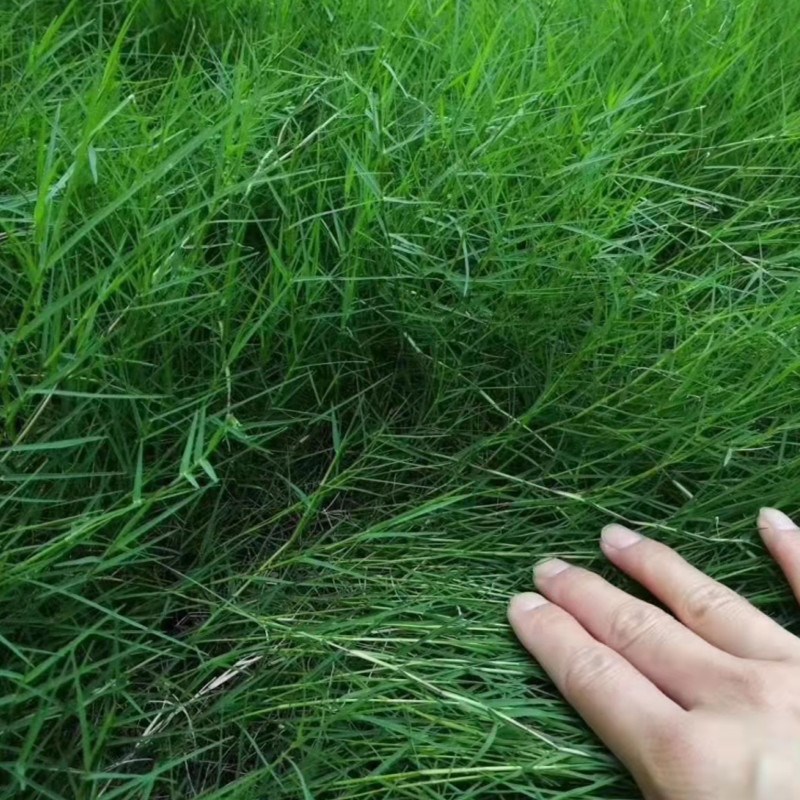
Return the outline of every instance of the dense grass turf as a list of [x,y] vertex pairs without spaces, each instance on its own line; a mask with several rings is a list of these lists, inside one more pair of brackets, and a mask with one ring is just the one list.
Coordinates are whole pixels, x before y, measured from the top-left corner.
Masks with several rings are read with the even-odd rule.
[[786,590],[754,537],[754,513],[763,502],[794,510],[800,505],[800,39],[800,4],[753,0],[611,0],[607,2],[183,0],[11,1],[0,10],[0,397],[4,414],[0,454],[1,784],[7,797],[126,799],[630,798],[632,785],[514,642],[503,619],[508,594],[529,587],[532,563],[556,553],[604,570],[595,545],[600,526],[613,518],[640,525],[786,622],[795,615]]

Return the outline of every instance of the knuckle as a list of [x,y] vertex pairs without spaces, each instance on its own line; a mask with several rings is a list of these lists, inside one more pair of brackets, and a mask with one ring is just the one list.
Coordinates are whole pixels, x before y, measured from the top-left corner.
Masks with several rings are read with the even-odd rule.
[[614,610],[610,622],[609,635],[610,645],[619,652],[623,653],[632,648],[643,639],[651,635],[659,625],[663,623],[666,615],[654,607],[640,601],[634,600],[622,603]]
[[706,743],[686,718],[648,731],[643,744],[643,758],[649,778],[649,796],[666,799],[674,796],[675,771],[687,775],[696,775],[702,772]]
[[616,673],[618,666],[611,654],[603,648],[595,646],[587,646],[578,650],[571,656],[564,674],[564,693],[568,697],[584,694],[596,688],[606,682]]
[[683,761],[695,749],[693,738],[685,724],[672,723],[667,725],[662,725],[650,732],[649,741],[649,749],[656,761],[666,762]]
[[766,708],[772,705],[773,694],[772,689],[772,682],[769,677],[758,664],[747,664],[734,672],[730,679],[733,693],[736,700],[750,707]]
[[701,584],[687,592],[684,604],[684,615],[689,621],[700,624],[706,621],[709,617],[721,613],[730,613],[743,603],[742,599],[731,590],[719,584],[711,582]]

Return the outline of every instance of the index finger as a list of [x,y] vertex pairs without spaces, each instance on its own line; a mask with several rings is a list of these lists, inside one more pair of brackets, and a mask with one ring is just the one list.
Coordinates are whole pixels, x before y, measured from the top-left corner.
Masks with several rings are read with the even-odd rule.
[[686,712],[615,651],[596,640],[567,612],[536,593],[523,593],[512,598],[507,612],[510,623],[520,641],[548,674],[562,694],[608,747],[631,769],[641,765],[644,745],[658,729],[674,724],[675,719]]

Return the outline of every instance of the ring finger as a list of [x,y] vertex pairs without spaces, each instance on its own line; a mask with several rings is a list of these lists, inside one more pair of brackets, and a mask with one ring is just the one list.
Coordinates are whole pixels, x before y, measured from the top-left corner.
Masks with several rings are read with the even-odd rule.
[[651,604],[633,597],[591,572],[554,559],[538,566],[535,572],[536,587],[550,600],[574,616],[594,637],[619,653],[684,708],[692,708],[713,696],[721,678],[736,669],[735,659],[709,644],[665,612]]

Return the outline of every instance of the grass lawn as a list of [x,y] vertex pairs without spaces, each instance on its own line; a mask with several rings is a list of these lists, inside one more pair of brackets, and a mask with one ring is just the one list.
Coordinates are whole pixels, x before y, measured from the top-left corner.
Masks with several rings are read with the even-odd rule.
[[531,586],[531,565],[556,554],[610,573],[597,552],[599,527],[615,519],[650,532],[790,626],[796,614],[788,590],[756,540],[754,518],[760,504],[800,508],[800,4],[765,0],[141,0],[5,0],[0,11],[0,773],[1,797],[52,800],[329,800],[454,798],[624,800],[638,796],[632,784],[515,642],[504,621],[507,597]]

